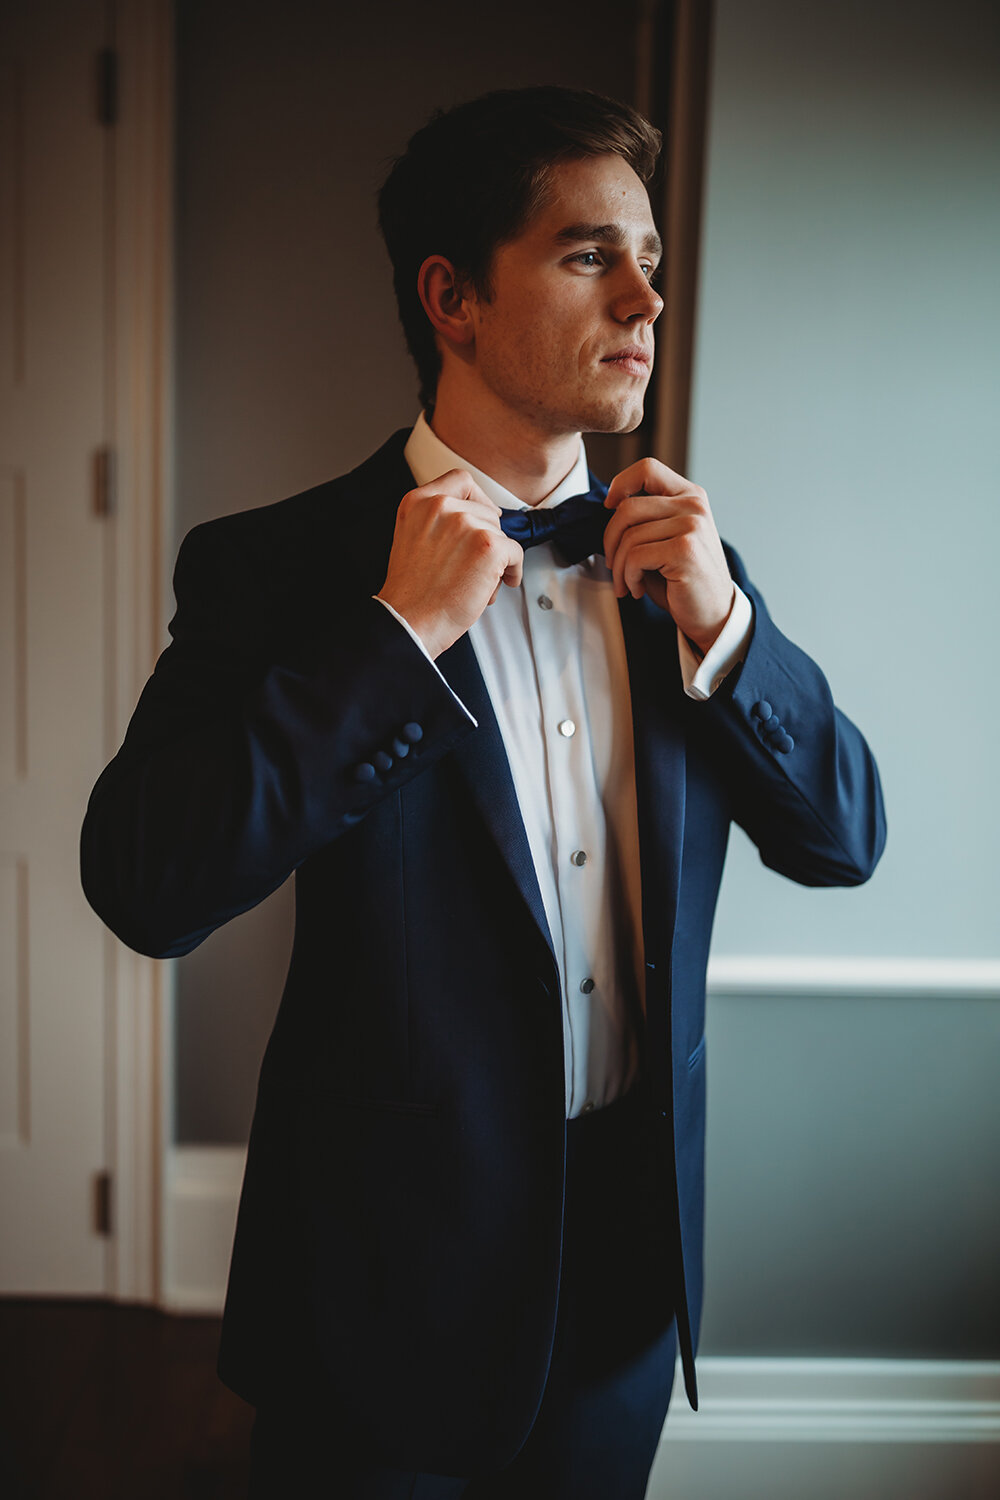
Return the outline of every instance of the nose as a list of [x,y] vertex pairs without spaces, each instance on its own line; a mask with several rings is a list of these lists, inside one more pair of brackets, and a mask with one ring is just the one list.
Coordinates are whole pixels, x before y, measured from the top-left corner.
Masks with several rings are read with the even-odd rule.
[[634,261],[623,268],[623,283],[615,296],[614,313],[617,320],[623,323],[638,319],[651,323],[658,317],[664,306],[663,299],[651,284],[639,261]]

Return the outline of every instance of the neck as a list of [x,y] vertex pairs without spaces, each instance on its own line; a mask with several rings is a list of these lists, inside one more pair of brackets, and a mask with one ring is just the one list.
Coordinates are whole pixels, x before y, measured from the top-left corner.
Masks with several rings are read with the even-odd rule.
[[529,505],[537,504],[553,491],[568,474],[579,457],[580,432],[541,433],[528,418],[497,402],[452,399],[439,385],[434,412],[430,422],[433,431],[449,448]]

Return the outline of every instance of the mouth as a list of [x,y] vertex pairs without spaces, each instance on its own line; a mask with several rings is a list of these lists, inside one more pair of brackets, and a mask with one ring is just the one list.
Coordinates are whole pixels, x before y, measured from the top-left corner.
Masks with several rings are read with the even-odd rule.
[[651,357],[649,351],[640,346],[629,346],[603,358],[600,362],[606,366],[612,367],[621,373],[637,377],[645,377],[650,373]]

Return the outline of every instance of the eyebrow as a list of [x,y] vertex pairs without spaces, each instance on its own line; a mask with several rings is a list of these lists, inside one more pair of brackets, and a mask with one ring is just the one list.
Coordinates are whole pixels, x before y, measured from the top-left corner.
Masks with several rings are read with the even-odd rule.
[[[558,231],[555,237],[557,243],[576,243],[582,241],[591,240],[612,245],[618,248],[624,248],[628,242],[628,236],[623,226],[616,223],[577,223],[566,226]],[[641,248],[645,253],[662,257],[663,248],[660,236],[654,231],[650,231],[643,238]]]

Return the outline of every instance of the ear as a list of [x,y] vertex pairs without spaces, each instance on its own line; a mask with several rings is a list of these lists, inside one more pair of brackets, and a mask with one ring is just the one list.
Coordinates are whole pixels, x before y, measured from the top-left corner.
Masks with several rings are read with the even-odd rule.
[[433,255],[424,260],[418,273],[417,286],[422,305],[435,331],[452,347],[471,346],[475,340],[475,327],[472,312],[474,296],[458,277],[451,262],[442,256]]

